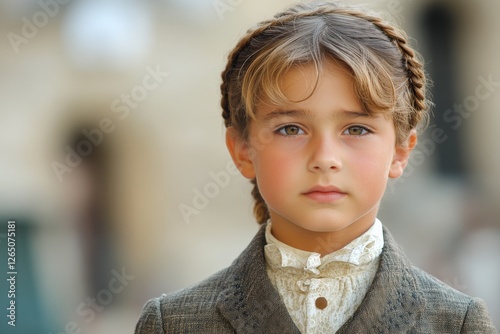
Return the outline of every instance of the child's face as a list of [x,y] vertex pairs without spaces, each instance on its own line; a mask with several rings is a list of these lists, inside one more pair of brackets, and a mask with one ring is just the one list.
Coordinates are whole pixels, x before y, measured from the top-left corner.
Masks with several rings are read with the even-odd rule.
[[411,149],[396,146],[395,130],[392,120],[384,115],[368,116],[363,110],[355,93],[353,80],[348,72],[333,62],[328,62],[319,78],[318,86],[312,95],[304,100],[311,93],[316,81],[316,73],[312,65],[292,69],[283,77],[282,90],[291,102],[284,105],[261,104],[256,111],[256,120],[251,122],[247,142],[228,134],[228,146],[243,175],[248,178],[256,178],[260,191],[268,206],[275,236],[282,241],[302,249],[307,248],[297,239],[307,238],[308,234],[342,232],[345,242],[349,242],[370,227],[374,221],[389,177],[394,178],[401,176]]

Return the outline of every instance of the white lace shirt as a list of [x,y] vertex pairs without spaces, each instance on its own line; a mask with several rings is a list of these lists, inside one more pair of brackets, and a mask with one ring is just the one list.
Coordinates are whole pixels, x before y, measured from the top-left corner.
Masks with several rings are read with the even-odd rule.
[[287,245],[277,240],[271,233],[271,222],[268,223],[265,236],[267,244],[264,248],[267,266],[267,273],[273,285],[281,297],[292,319],[302,334],[329,333],[335,333],[354,313],[362,301],[372,282],[378,267],[380,255],[384,244],[382,226],[381,222],[377,219],[371,228],[362,235],[341,249],[322,257],[319,253],[303,251]]

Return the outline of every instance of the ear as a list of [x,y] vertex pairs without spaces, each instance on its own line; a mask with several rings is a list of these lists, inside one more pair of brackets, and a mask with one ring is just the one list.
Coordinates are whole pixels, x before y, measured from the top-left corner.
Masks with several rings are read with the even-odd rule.
[[250,149],[248,144],[246,140],[242,139],[240,135],[236,131],[233,127],[229,127],[226,131],[226,144],[233,161],[236,166],[244,177],[248,179],[255,179],[255,173],[253,163],[250,157]]
[[402,144],[396,146],[394,154],[393,160],[390,167],[389,176],[391,178],[398,178],[403,175],[404,170],[407,165],[409,161],[410,155],[412,151],[415,147],[417,143],[417,135],[416,130],[412,129],[406,141]]

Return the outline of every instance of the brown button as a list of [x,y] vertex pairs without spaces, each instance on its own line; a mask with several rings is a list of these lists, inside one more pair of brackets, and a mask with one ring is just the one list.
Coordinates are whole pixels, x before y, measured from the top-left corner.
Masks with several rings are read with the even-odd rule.
[[323,297],[318,297],[315,302],[315,306],[319,309],[321,309],[321,310],[326,308],[328,304],[327,299]]

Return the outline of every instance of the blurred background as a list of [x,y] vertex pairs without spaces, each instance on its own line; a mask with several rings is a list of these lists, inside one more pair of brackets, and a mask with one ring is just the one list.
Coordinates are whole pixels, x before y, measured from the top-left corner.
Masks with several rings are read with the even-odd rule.
[[[1,333],[70,333],[79,329],[83,333],[132,333],[144,303],[151,298],[192,284],[228,265],[249,243],[259,226],[253,221],[249,182],[236,173],[225,147],[219,103],[220,75],[228,53],[249,27],[291,4],[290,0],[121,0],[0,0],[0,242],[0,269],[7,278],[7,220],[16,220],[16,328],[6,324],[7,284],[0,284]],[[389,184],[379,218],[393,233],[413,262],[460,291],[485,299],[496,326],[500,327],[500,155],[499,151],[500,99],[500,21],[498,0],[386,0],[370,1],[370,7],[389,13],[412,37],[412,44],[423,54],[433,82],[434,116],[415,153],[404,177]]]

